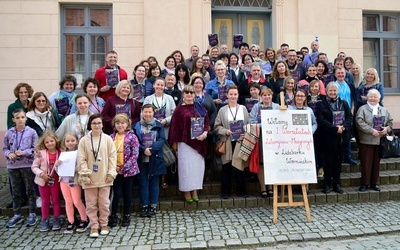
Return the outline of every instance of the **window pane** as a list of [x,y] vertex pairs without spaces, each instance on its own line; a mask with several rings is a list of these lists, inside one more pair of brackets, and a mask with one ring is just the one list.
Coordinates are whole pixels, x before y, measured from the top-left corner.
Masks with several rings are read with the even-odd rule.
[[91,36],[91,59],[92,71],[93,75],[96,69],[105,65],[105,56],[107,51],[110,50],[110,37],[108,34],[107,36],[103,35],[104,36]]
[[398,24],[397,17],[391,16],[384,16],[382,17],[383,23],[383,31],[392,32],[397,32],[397,28]]
[[385,72],[384,75],[383,83],[385,88],[398,88],[397,79],[398,73],[396,72]]
[[378,16],[376,15],[364,15],[363,18],[363,31],[378,31]]
[[395,40],[383,40],[383,50],[384,56],[387,55],[397,56],[398,52],[398,41],[397,39]]
[[108,9],[90,9],[90,14],[91,26],[97,26],[108,27],[110,26],[109,13],[110,10]]
[[65,57],[66,61],[66,74],[81,74],[85,72],[85,57],[84,50],[85,44],[84,37],[82,36],[71,35],[67,35],[65,36],[66,42],[66,53]]
[[364,68],[367,69],[372,67],[374,68],[378,68],[378,54],[377,54],[379,50],[379,40],[377,39],[364,39],[363,44],[364,64]]
[[84,26],[84,9],[71,9],[67,8],[66,10],[65,8],[65,22],[66,26]]

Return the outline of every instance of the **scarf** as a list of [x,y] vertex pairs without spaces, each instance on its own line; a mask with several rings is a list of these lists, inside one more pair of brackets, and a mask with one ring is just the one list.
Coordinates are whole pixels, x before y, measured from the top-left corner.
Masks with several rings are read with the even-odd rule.
[[36,124],[40,126],[40,127],[44,132],[47,128],[51,128],[52,130],[52,121],[51,112],[48,110],[41,112],[37,109],[35,108],[34,110],[30,111],[27,113],[27,117],[33,120]]
[[320,79],[316,76],[314,77],[306,76],[305,80],[309,83],[314,80],[318,80]]
[[377,116],[378,114],[379,103],[375,104],[377,105],[372,105],[371,103],[367,101],[368,106],[373,110],[372,112],[373,116]]
[[146,127],[150,126],[150,127],[155,123],[155,119],[154,117],[148,121],[145,121],[141,116],[140,123],[141,125]]
[[75,93],[72,91],[73,92],[68,92],[63,89],[61,91],[60,89],[60,94],[63,96],[68,98],[68,99],[70,103]]

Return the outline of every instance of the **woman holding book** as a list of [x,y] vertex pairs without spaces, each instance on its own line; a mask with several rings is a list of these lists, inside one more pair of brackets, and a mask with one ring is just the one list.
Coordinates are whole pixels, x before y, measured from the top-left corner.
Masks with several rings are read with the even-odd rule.
[[62,122],[69,114],[71,114],[71,109],[76,97],[75,90],[75,89],[77,85],[77,81],[75,77],[71,75],[65,75],[61,80],[59,83],[60,89],[59,91],[55,92],[49,96],[49,99],[50,103],[54,110],[56,110]]
[[189,203],[199,201],[197,190],[202,189],[205,166],[205,158],[207,154],[207,135],[210,130],[208,113],[206,109],[200,103],[195,101],[195,88],[191,85],[186,85],[183,90],[183,103],[176,108],[172,116],[171,121],[172,126],[170,130],[169,141],[178,156],[178,162],[179,190],[184,192],[185,201]]
[[366,70],[366,71],[363,82],[360,84],[357,90],[357,102],[358,106],[356,107],[360,107],[363,105],[367,104],[367,96],[368,92],[372,89],[377,89],[380,94],[379,105],[383,107],[384,89],[383,85],[380,81],[378,73],[376,69],[374,68],[370,68]]
[[247,197],[245,178],[245,173],[242,171],[237,169],[232,166],[233,152],[236,145],[237,141],[242,139],[244,134],[244,126],[249,123],[249,115],[245,106],[241,105],[237,102],[239,95],[236,85],[232,85],[228,87],[227,97],[228,95],[228,103],[219,110],[214,127],[215,132],[219,135],[221,141],[225,141],[225,153],[221,155],[222,164],[221,197],[224,199],[229,199],[231,192],[232,181],[231,179],[232,171],[235,171],[236,185],[236,193],[238,196]]
[[128,80],[123,80],[118,83],[115,90],[116,96],[110,97],[107,101],[101,114],[104,119],[104,132],[109,135],[113,134],[112,120],[116,114],[125,113],[129,118],[133,124],[140,120],[140,103],[133,98],[133,91],[132,86]]
[[134,77],[130,82],[132,86],[132,98],[141,103],[144,101],[144,98],[154,93],[154,90],[151,82],[147,79],[146,78],[146,69],[144,65],[140,64],[135,66],[133,73]]
[[380,187],[378,186],[379,178],[380,156],[379,152],[380,150],[380,138],[386,135],[392,131],[393,120],[388,110],[379,104],[380,98],[381,98],[380,93],[377,89],[371,89],[366,96],[367,98],[367,104],[360,107],[356,115],[356,127],[358,131],[359,139],[359,157],[361,164],[361,184],[359,191],[363,192],[367,190],[369,185],[374,191],[380,191]]
[[226,102],[227,98],[227,90],[229,85],[234,85],[234,82],[230,80],[226,79],[226,67],[223,61],[222,60],[218,60],[215,64],[214,66],[216,74],[216,78],[212,80],[206,85],[205,90],[206,88],[206,93],[210,95],[214,100],[215,105],[219,107],[223,106]]
[[333,179],[333,190],[337,193],[342,194],[344,192],[340,185],[341,166],[344,153],[344,148],[343,141],[348,141],[352,124],[353,117],[349,106],[347,102],[338,97],[338,85],[334,82],[332,82],[327,85],[326,89],[327,95],[317,103],[317,120],[319,128],[324,135],[324,142],[321,149],[324,154],[324,184],[323,191],[325,194],[330,193],[331,179]]

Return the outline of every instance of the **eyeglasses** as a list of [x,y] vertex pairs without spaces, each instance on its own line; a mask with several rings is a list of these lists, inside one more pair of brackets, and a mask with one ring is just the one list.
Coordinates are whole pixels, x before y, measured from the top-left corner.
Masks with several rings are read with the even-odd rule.
[[302,59],[304,58],[301,56],[297,56],[297,58]]
[[192,91],[186,91],[183,93],[188,94],[194,94],[194,92]]
[[102,125],[102,122],[96,122],[98,123],[94,122],[90,124],[94,126],[98,126]]
[[37,100],[34,102],[39,103],[46,103],[46,100]]
[[203,62],[207,62],[211,60],[208,59],[203,59]]

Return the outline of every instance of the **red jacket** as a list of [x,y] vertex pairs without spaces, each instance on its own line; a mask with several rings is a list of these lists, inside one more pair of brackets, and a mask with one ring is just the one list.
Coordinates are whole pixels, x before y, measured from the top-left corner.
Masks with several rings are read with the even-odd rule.
[[[100,85],[100,88],[106,86],[106,76],[105,69],[110,68],[112,68],[107,65],[105,66],[97,69],[95,73],[94,78],[99,81]],[[111,88],[109,91],[105,92],[100,92],[100,89],[99,92],[99,97],[100,97],[104,99],[104,101],[107,101],[108,98],[112,96],[116,96],[115,92],[115,88]],[[120,80],[126,80],[128,79],[126,71],[117,65],[117,66],[119,70],[119,76]]]

